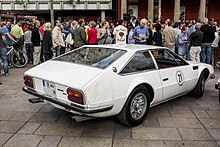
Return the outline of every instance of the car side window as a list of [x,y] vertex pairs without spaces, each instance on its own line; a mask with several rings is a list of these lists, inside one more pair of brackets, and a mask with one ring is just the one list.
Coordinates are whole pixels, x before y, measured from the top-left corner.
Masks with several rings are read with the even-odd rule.
[[158,49],[156,50],[151,50],[151,52],[153,55],[157,64],[159,69],[174,67],[183,65],[187,65],[187,62],[186,62],[177,55],[171,51],[169,51],[166,49]]
[[150,57],[150,53],[147,51],[143,52],[136,52],[135,54],[129,62],[124,68],[121,72],[121,74],[136,72],[152,69],[155,69],[155,66],[151,56]]

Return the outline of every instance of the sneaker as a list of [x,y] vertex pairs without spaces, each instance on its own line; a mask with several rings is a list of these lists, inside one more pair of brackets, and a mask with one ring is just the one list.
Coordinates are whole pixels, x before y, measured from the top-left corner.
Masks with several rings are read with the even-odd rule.
[[10,74],[7,73],[3,75],[7,76]]

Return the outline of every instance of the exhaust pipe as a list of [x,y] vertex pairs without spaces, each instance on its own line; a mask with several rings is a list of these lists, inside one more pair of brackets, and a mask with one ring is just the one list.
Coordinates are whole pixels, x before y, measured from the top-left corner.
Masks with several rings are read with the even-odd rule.
[[71,116],[71,117],[76,123],[79,122],[90,120],[95,119],[95,117],[93,117],[82,115],[74,115],[76,116]]

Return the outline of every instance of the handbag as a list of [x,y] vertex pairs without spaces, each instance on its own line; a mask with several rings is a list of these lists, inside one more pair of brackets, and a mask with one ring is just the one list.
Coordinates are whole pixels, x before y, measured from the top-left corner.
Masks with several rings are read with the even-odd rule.
[[67,41],[65,42],[71,45],[75,44],[74,43],[74,40],[72,39],[72,35],[73,34],[69,33],[65,41]]

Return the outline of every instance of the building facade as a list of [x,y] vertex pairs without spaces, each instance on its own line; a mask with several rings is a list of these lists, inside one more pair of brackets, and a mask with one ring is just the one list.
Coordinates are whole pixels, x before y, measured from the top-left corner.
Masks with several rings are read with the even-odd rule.
[[218,0],[118,0],[118,19],[123,18],[123,14],[134,13],[131,15],[133,15],[140,18],[145,18],[163,21],[164,20],[169,18],[174,20],[177,21],[181,18],[182,19],[189,20],[193,20],[202,19],[206,17],[211,19],[212,18],[213,18],[220,23],[220,9],[218,9],[220,6],[220,1]]
[[[53,2],[53,7],[54,11],[55,19],[60,19],[64,20],[69,19],[76,19],[83,18],[89,20],[87,21],[94,20],[99,20],[97,19],[103,20],[107,18],[110,19],[116,19],[116,8],[114,7],[116,4],[110,0],[52,0]],[[22,16],[28,15],[31,16],[36,16],[41,19],[41,18],[44,19],[49,20],[50,18],[50,0],[0,0],[0,12],[2,17],[7,16],[13,16],[11,15]]]

